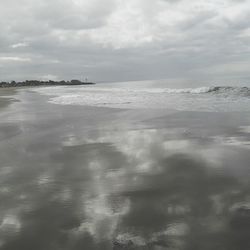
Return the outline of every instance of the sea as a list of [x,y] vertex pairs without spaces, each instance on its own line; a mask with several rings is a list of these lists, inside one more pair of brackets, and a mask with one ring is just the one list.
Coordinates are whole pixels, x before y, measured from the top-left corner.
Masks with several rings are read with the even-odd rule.
[[100,107],[106,107],[130,109],[138,109],[142,108],[153,109],[167,109],[183,111],[210,111],[214,112],[239,111],[250,111],[250,87],[244,84],[226,85],[218,85],[211,83],[204,83],[204,87],[201,83],[194,82],[194,83],[179,81],[160,80],[158,81],[117,82],[113,83],[102,83],[91,86],[68,86],[53,88],[54,87],[38,89],[41,93],[53,96],[50,100],[50,102],[57,104],[86,105]]

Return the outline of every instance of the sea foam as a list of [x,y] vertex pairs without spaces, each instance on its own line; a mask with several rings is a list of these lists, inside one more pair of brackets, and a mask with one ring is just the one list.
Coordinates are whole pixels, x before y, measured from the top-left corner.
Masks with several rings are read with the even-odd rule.
[[161,108],[174,110],[203,111],[250,111],[250,89],[246,87],[217,86],[192,88],[148,88],[109,87],[99,84],[99,85],[88,87],[56,87],[40,88],[34,89],[42,94],[50,95],[51,97],[49,101],[54,104],[69,105],[83,105],[101,107],[124,108],[124,109],[137,108],[152,108],[157,109]]

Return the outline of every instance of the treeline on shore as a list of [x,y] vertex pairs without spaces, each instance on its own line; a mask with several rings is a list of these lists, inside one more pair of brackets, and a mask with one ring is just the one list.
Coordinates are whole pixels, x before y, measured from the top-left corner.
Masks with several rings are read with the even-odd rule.
[[88,85],[95,84],[92,82],[83,82],[79,80],[63,81],[54,81],[50,80],[48,81],[30,80],[25,80],[27,81],[18,82],[14,81],[8,82],[0,82],[0,88],[9,87],[15,87],[32,86],[54,86],[71,85]]

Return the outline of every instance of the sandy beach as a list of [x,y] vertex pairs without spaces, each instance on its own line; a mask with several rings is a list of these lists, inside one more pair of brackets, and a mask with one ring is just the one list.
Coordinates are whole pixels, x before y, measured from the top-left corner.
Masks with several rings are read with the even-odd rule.
[[250,246],[249,234],[250,226],[250,189],[249,150],[250,130],[249,113],[245,112],[196,112],[165,110],[136,110],[74,105],[59,105],[48,102],[49,97],[27,88],[16,91],[0,89],[0,245],[2,250],[67,249],[156,249],[236,249],[247,250]]

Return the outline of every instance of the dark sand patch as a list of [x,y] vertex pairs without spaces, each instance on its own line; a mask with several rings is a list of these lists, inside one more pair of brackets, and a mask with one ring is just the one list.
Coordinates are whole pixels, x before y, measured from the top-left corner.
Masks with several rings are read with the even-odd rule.
[[0,98],[0,109],[4,108],[9,105],[12,101],[14,99],[4,98]]
[[5,139],[18,135],[21,131],[21,130],[18,125],[13,124],[9,123],[4,124],[0,123],[0,142]]
[[17,93],[17,89],[15,88],[5,88],[7,89],[3,88],[0,88],[0,97],[3,96],[11,96]]
[[7,107],[9,105],[13,102],[16,101],[14,102],[18,101],[14,98],[13,97],[17,92],[16,88],[8,89],[1,89],[0,87],[0,111],[3,108]]

